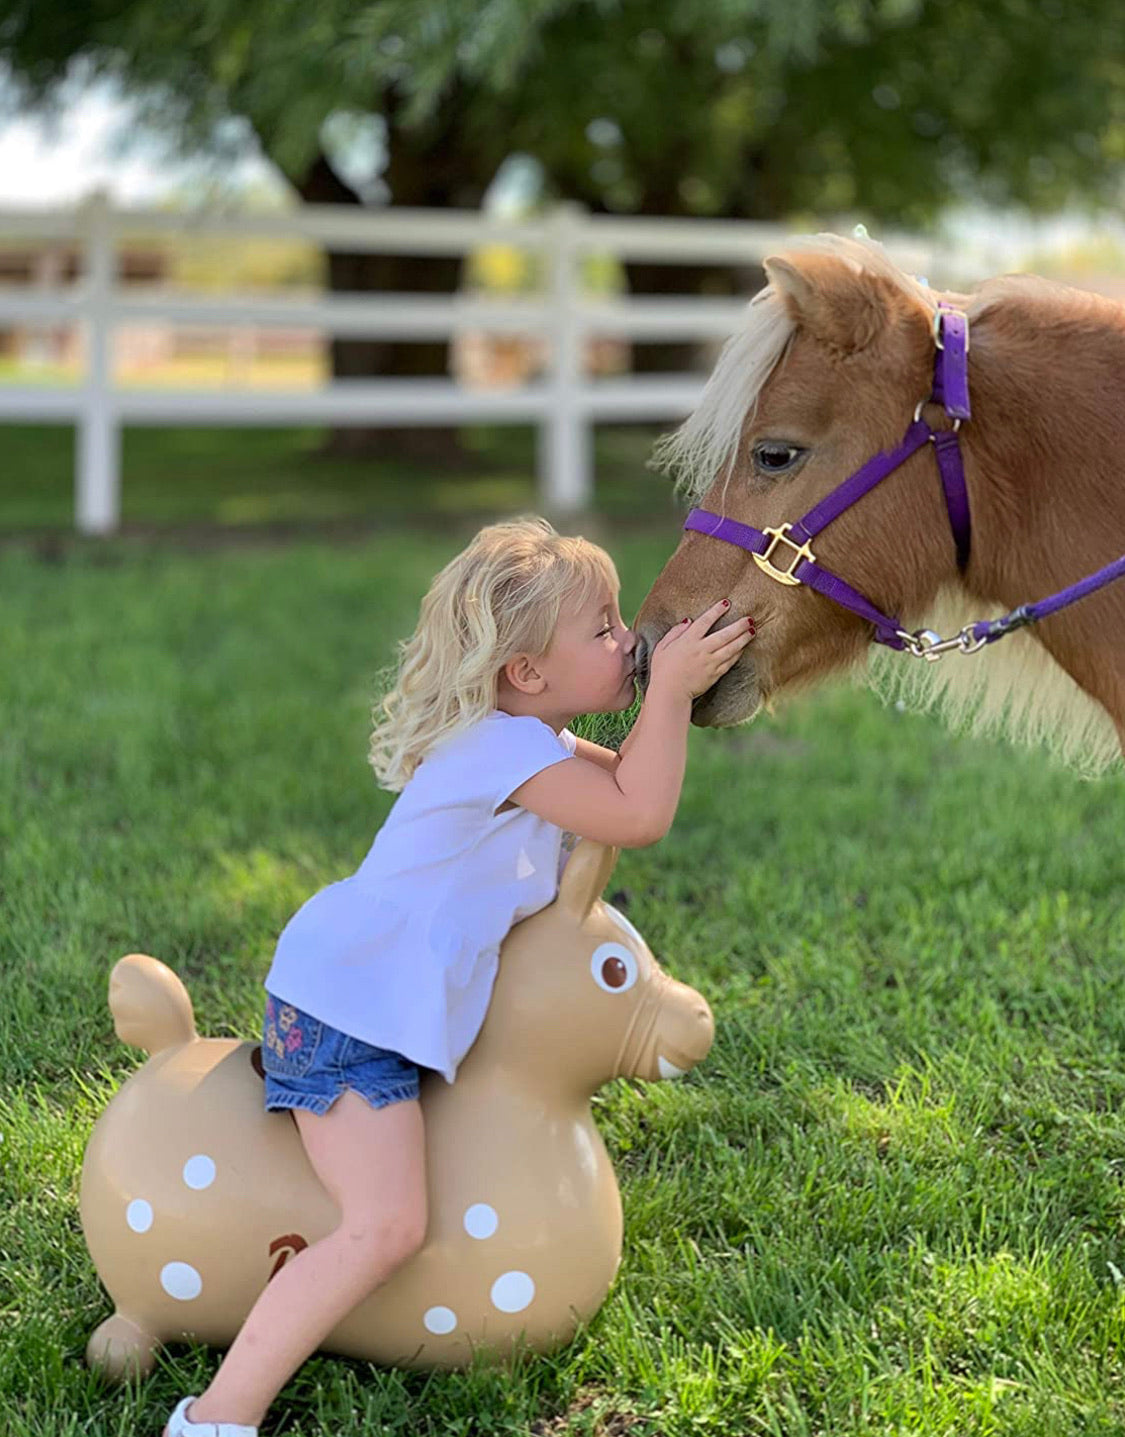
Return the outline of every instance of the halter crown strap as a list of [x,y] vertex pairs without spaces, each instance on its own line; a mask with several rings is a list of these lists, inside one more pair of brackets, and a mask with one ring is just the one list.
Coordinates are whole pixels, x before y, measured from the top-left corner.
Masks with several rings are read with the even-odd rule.
[[937,349],[932,397],[935,402],[941,403],[950,417],[956,420],[967,420],[971,418],[968,382],[967,362],[969,347],[969,325],[967,316],[944,301],[939,301],[935,317],[935,343]]
[[968,316],[940,300],[934,319],[934,333],[936,348],[932,394],[933,401],[942,404],[954,424],[953,431],[932,431],[931,435],[957,555],[958,569],[964,573],[969,561],[971,548],[971,514],[958,433],[961,421],[971,418],[967,365],[969,346]]

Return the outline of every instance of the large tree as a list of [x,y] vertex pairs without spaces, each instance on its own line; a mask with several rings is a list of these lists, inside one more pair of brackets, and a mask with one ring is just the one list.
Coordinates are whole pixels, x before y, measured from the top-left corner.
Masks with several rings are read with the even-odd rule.
[[[0,23],[0,49],[30,97],[46,103],[75,58],[119,78],[144,102],[146,119],[177,135],[184,147],[220,147],[232,116],[242,118],[305,200],[360,203],[322,139],[331,116],[378,114],[385,125],[387,199],[399,204],[477,205],[506,154],[523,151],[540,162],[548,194],[579,200],[597,212],[774,218],[848,211],[892,223],[922,223],[951,201],[979,198],[1046,208],[1074,198],[1104,198],[1119,187],[1125,148],[1125,32],[1117,0],[1066,6],[1059,0],[654,0],[178,0],[19,0]],[[336,287],[448,288],[456,269],[435,262],[331,256],[331,280]],[[428,368],[443,362],[442,346],[418,349],[407,359],[387,345],[336,345],[338,372]],[[722,274],[632,266],[628,278],[635,289],[731,285]]]
[[[186,153],[208,152],[220,159],[243,148],[245,124],[304,202],[360,206],[364,196],[332,150],[333,119],[379,116],[383,133],[382,191],[393,204],[428,207],[477,207],[509,149],[508,137],[455,72],[447,74],[440,105],[413,106],[411,70],[394,35],[370,32],[371,7],[330,0],[190,0],[172,6],[161,0],[82,0],[20,0],[0,22],[0,55],[12,69],[19,101],[48,110],[59,100],[77,64],[86,79],[114,78],[135,101],[140,129],[162,136]],[[327,280],[334,290],[448,291],[456,286],[460,265],[454,258],[363,254],[330,248],[326,253]],[[401,344],[339,339],[331,345],[335,376],[432,374],[446,371],[446,343]],[[336,452],[358,451],[373,442],[381,450],[453,460],[459,452],[455,434],[437,429],[367,431],[351,427],[333,432],[329,447]]]
[[[923,225],[952,202],[978,200],[1048,209],[1072,200],[1120,199],[1125,155],[1125,32],[1119,0],[1089,0],[1080,8],[1052,0],[723,0],[571,0],[558,3],[462,1],[444,8],[446,30],[431,23],[430,7],[403,0],[380,8],[379,25],[412,57],[415,113],[433,113],[454,74],[474,86],[482,103],[505,108],[512,145],[538,158],[553,192],[598,210],[657,215],[728,215],[772,220],[849,213],[899,225]],[[628,275],[633,291],[697,287],[730,293],[746,281],[728,270],[633,264]],[[681,364],[683,347],[661,345],[653,367]]]

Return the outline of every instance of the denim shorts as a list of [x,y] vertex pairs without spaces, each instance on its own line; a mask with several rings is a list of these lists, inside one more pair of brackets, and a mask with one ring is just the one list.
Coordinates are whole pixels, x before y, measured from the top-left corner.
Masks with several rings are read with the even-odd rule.
[[373,1046],[267,994],[260,1056],[265,1076],[265,1106],[268,1111],[299,1108],[318,1114],[324,1114],[345,1089],[356,1090],[374,1109],[419,1098],[419,1067],[396,1052]]

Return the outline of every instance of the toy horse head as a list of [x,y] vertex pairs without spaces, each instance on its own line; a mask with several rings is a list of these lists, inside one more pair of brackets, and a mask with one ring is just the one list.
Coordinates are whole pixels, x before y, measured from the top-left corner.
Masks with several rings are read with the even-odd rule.
[[584,1099],[613,1077],[636,1077],[649,1080],[679,1076],[707,1056],[715,1029],[709,1006],[698,993],[666,975],[633,924],[601,898],[616,863],[619,850],[584,840],[575,848],[564,869],[556,902],[514,927],[504,944],[501,966],[484,1028],[463,1068],[476,1073],[483,1065],[518,1073],[538,1083],[560,1087]]

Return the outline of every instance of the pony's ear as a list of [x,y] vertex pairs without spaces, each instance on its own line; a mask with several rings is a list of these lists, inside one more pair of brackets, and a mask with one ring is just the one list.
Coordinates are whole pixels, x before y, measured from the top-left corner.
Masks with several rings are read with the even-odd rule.
[[584,839],[579,842],[566,863],[561,880],[558,898],[559,904],[579,922],[585,918],[593,904],[602,894],[610,879],[619,855],[619,848]]
[[770,283],[783,300],[794,323],[834,349],[852,352],[866,347],[887,323],[889,291],[883,282],[847,257],[814,253],[793,252],[785,256],[771,256],[763,262]]

